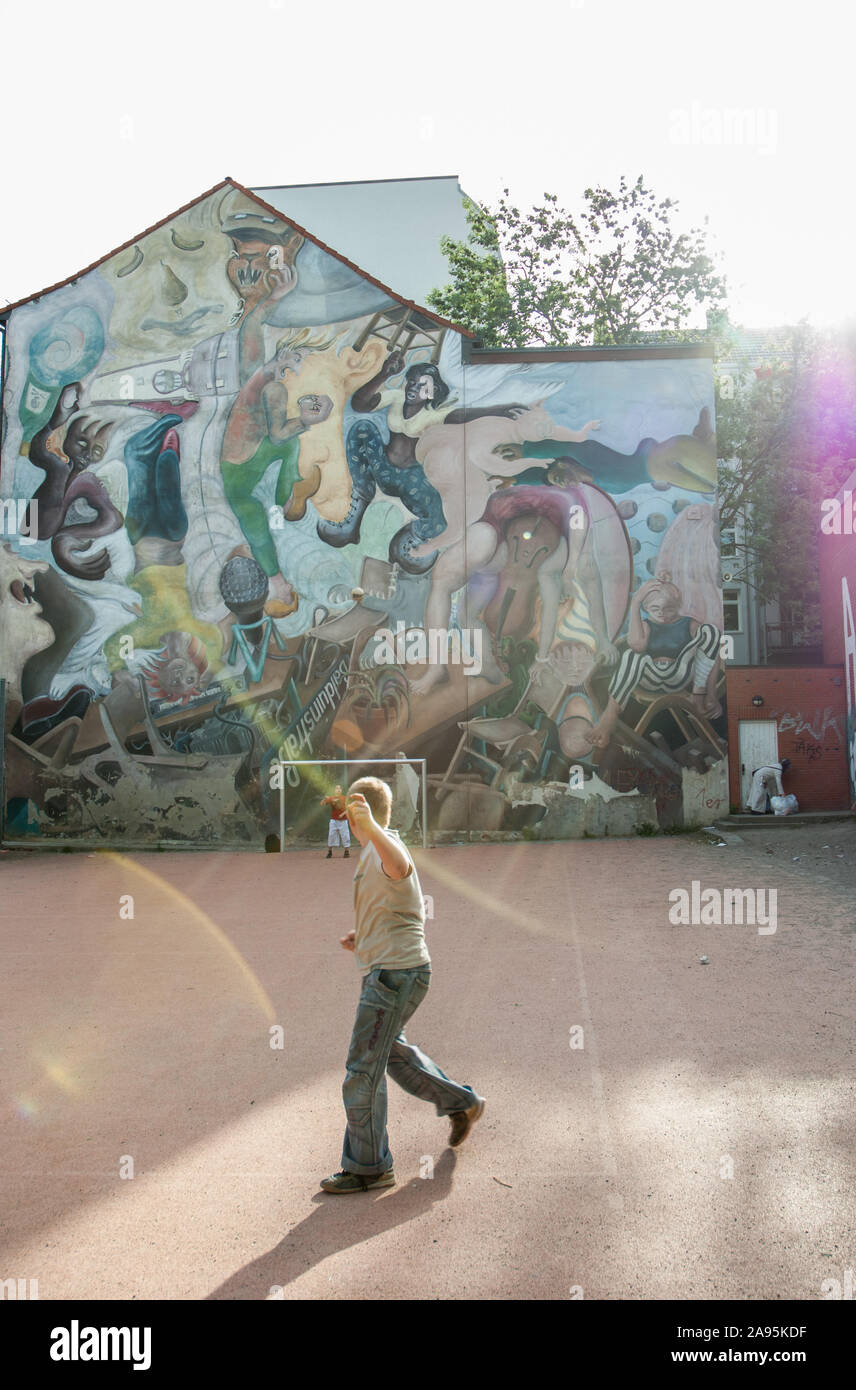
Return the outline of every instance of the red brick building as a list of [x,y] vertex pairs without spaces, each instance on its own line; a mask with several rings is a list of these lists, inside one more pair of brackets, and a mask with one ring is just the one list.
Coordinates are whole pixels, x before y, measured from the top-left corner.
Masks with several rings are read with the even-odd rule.
[[824,504],[819,550],[824,658],[825,663],[842,667],[846,709],[846,757],[851,805],[856,804],[856,625],[853,620],[856,609],[856,470],[835,498]]
[[835,498],[825,501],[819,527],[819,559],[822,621],[823,665],[799,667],[781,666],[728,666],[727,683],[730,800],[733,808],[744,807],[752,770],[763,762],[789,757],[792,767],[786,789],[795,793],[802,811],[856,809],[856,515],[856,471]]
[[789,758],[792,765],[785,789],[796,794],[801,811],[847,810],[851,805],[847,766],[847,709],[844,673],[840,664],[820,667],[727,667],[727,691],[730,801],[733,808],[743,809],[753,769],[768,760]]

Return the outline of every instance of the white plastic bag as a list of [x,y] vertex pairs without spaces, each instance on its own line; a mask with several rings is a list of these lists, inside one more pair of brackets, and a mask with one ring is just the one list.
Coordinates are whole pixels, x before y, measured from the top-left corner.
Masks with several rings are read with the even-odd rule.
[[776,815],[787,815],[796,813],[798,810],[798,803],[795,795],[791,793],[786,796],[771,796],[770,801],[772,811]]

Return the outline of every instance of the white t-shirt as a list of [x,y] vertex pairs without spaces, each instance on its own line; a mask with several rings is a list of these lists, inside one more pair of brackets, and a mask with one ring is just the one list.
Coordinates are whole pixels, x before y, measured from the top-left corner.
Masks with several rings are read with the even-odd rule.
[[[423,897],[417,873],[410,855],[411,873],[403,879],[393,880],[384,873],[379,853],[371,843],[364,847],[357,864],[354,876],[355,938],[354,956],[363,976],[376,968],[409,969],[430,963],[424,933],[425,915]],[[397,832],[388,829],[389,834],[401,842]]]

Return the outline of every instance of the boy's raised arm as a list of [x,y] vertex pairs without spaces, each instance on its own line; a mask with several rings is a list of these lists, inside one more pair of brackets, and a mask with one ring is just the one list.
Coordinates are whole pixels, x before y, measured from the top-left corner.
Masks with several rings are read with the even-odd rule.
[[359,829],[378,851],[384,872],[390,879],[399,880],[408,876],[412,870],[411,861],[403,845],[377,824],[365,799],[359,792],[348,797],[347,807],[348,819],[354,827]]
[[408,876],[412,870],[412,864],[403,846],[383,829],[374,823],[370,838],[372,843],[378,851],[381,859],[383,870],[390,879],[399,880]]

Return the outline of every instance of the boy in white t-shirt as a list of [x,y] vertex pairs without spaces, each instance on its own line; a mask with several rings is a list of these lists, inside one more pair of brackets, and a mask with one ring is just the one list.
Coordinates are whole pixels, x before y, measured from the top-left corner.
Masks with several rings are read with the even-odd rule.
[[354,952],[363,980],[342,1089],[347,1118],[340,1172],[321,1180],[322,1190],[334,1193],[348,1193],[395,1185],[393,1159],[388,1147],[386,1073],[408,1092],[434,1104],[438,1115],[451,1118],[449,1144],[459,1146],[486,1105],[471,1087],[451,1081],[432,1060],[405,1039],[403,1027],[427,994],[431,978],[430,961],[424,938],[424,903],[415,865],[396,831],[388,829],[393,797],[388,784],[370,776],[357,781],[350,789],[347,805],[349,823],[363,847],[354,877],[355,928],[340,940],[343,947]]

